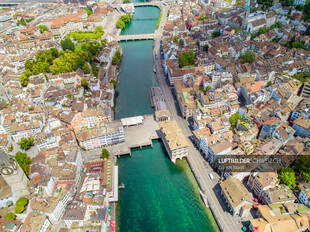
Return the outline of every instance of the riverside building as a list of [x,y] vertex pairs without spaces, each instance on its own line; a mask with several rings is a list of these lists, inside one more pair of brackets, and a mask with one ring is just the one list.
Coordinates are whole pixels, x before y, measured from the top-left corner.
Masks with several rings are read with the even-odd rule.
[[175,163],[177,159],[181,159],[188,156],[188,143],[180,128],[178,126],[175,120],[169,121],[159,122],[160,129],[160,136],[163,142],[167,152],[172,162]]

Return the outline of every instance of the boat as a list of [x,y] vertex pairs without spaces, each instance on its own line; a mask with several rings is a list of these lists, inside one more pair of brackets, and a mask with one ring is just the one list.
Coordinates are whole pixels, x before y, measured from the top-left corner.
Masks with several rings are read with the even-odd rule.
[[153,72],[156,73],[156,69],[154,65],[153,68]]
[[125,187],[126,186],[122,183],[119,187],[119,189],[124,189]]
[[200,195],[206,207],[209,208],[208,200],[204,193],[200,190],[199,189]]

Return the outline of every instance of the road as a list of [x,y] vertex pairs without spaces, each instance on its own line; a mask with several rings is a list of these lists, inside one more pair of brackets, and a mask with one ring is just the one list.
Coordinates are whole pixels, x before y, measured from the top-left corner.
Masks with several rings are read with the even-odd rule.
[[[224,210],[223,206],[223,202],[217,197],[220,192],[215,190],[219,188],[216,186],[219,178],[217,174],[213,172],[212,168],[209,165],[203,158],[199,152],[194,146],[188,137],[192,136],[192,132],[189,128],[187,121],[178,115],[176,104],[174,99],[170,88],[167,83],[161,64],[160,55],[160,36],[162,33],[163,25],[165,25],[166,17],[166,10],[164,14],[163,14],[161,26],[156,33],[154,49],[154,62],[157,72],[156,71],[158,85],[161,87],[164,95],[171,115],[171,119],[176,120],[179,126],[182,130],[188,141],[190,145],[189,150],[189,155],[187,159],[190,166],[202,191],[207,197],[210,205],[212,209],[214,215],[220,227],[221,231],[228,232],[241,231],[242,226],[231,214]],[[217,181],[212,182],[208,175],[211,172],[215,176]]]

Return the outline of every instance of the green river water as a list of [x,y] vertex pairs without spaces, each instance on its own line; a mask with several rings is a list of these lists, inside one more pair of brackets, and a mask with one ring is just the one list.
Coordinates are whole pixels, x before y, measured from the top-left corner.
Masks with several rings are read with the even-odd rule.
[[[198,186],[185,159],[178,161],[175,166],[167,156],[161,142],[157,141],[153,141],[153,147],[146,147],[142,149],[132,149],[132,156],[126,156],[119,158],[119,182],[125,184],[125,188],[120,190],[119,200],[119,204],[117,208],[117,221],[118,231],[123,232],[205,232],[217,231],[214,220],[211,215],[210,211],[206,209],[199,195]],[[116,100],[115,117],[117,119],[127,117],[154,113],[150,105],[149,92],[151,87],[156,85],[156,78],[153,72],[152,47],[154,41],[148,40],[143,41],[133,41],[121,43],[123,51],[123,58],[120,70],[120,82],[118,88],[119,95]],[[156,27],[157,19],[149,20],[134,20],[138,17],[143,18],[158,18],[160,12],[158,8],[154,7],[137,7],[135,13],[133,20],[122,32],[122,34],[130,34],[153,33]]]

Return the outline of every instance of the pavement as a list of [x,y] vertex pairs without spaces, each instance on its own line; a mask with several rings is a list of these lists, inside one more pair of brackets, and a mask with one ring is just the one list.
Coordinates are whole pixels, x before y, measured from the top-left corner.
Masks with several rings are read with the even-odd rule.
[[[161,87],[167,103],[168,108],[170,112],[172,120],[176,120],[179,126],[182,130],[184,134],[187,138],[190,145],[189,150],[189,155],[187,158],[189,164],[203,193],[206,195],[212,212],[219,226],[221,231],[230,232],[241,231],[242,226],[239,220],[235,219],[227,210],[225,205],[220,196],[220,190],[218,184],[219,177],[212,169],[192,143],[189,138],[193,135],[186,120],[178,114],[178,107],[176,101],[173,96],[171,90],[166,81],[165,75],[161,65],[160,54],[160,36],[162,32],[163,26],[166,20],[166,11],[162,18],[163,21],[160,27],[157,31],[156,34],[154,50],[154,62],[157,72],[156,71],[158,85]],[[208,174],[212,173],[215,178],[214,180],[211,180]]]

